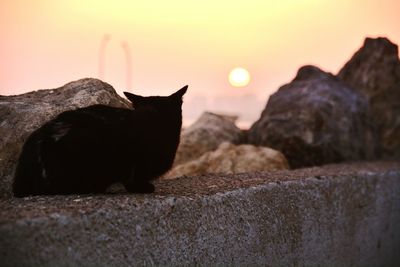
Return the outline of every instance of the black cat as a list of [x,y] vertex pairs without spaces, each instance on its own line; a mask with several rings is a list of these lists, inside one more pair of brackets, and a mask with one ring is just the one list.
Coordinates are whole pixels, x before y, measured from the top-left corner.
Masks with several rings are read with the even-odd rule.
[[152,96],[144,97],[124,92],[125,96],[132,102],[134,110],[97,105],[64,112],[32,133],[27,140],[20,156],[13,185],[14,196],[66,194],[104,193],[108,186],[116,182],[121,182],[130,193],[150,193],[154,191],[154,185],[150,182],[163,174],[171,168],[179,142],[182,120],[182,96],[186,93],[187,85],[175,93],[167,97]]

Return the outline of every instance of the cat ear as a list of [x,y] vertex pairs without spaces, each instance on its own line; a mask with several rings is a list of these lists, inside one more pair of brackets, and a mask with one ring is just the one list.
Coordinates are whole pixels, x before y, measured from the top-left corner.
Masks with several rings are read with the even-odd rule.
[[182,98],[183,96],[186,92],[188,88],[188,85],[185,86],[176,92],[171,95],[171,97],[175,97]]
[[137,105],[142,102],[143,102],[144,97],[137,95],[127,92],[123,92],[124,94],[130,102],[131,102],[135,105]]

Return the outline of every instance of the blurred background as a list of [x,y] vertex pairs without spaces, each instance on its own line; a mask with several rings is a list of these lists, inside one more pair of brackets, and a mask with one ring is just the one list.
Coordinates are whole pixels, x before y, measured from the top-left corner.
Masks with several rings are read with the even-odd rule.
[[[184,103],[184,124],[188,125],[205,110],[239,116],[239,125],[245,128],[257,119],[271,94],[294,77],[298,68],[307,64],[316,65],[326,71],[336,73],[362,44],[365,37],[387,36],[394,43],[400,44],[400,0],[284,0],[278,1],[262,0],[233,1],[221,0],[185,1],[171,0],[167,1],[37,0],[1,0],[0,8],[0,95],[18,94],[33,90],[55,88],[71,81],[86,77],[99,78],[109,83],[120,93],[127,91],[143,95],[167,95],[188,84],[189,90]],[[248,80],[239,86],[227,78],[235,67],[245,68],[249,74]]]

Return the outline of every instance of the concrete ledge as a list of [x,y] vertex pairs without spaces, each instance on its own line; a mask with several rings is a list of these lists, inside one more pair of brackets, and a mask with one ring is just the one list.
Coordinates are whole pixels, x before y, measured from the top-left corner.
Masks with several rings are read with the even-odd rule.
[[235,175],[214,175],[157,182],[157,193],[150,195],[112,195],[33,197],[22,199],[0,199],[0,266],[137,266],[146,265],[169,266],[188,265],[261,266],[400,266],[400,162],[378,162],[337,165],[289,171]]

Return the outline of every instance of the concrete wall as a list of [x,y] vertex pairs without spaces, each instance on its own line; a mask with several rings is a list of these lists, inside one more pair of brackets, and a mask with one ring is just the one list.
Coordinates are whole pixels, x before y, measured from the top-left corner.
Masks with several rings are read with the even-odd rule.
[[158,182],[156,193],[151,195],[127,195],[30,197],[23,199],[0,199],[0,266],[177,266],[181,265],[234,266],[400,266],[400,163],[371,163],[370,164],[338,165],[303,170],[235,175],[206,176]]

